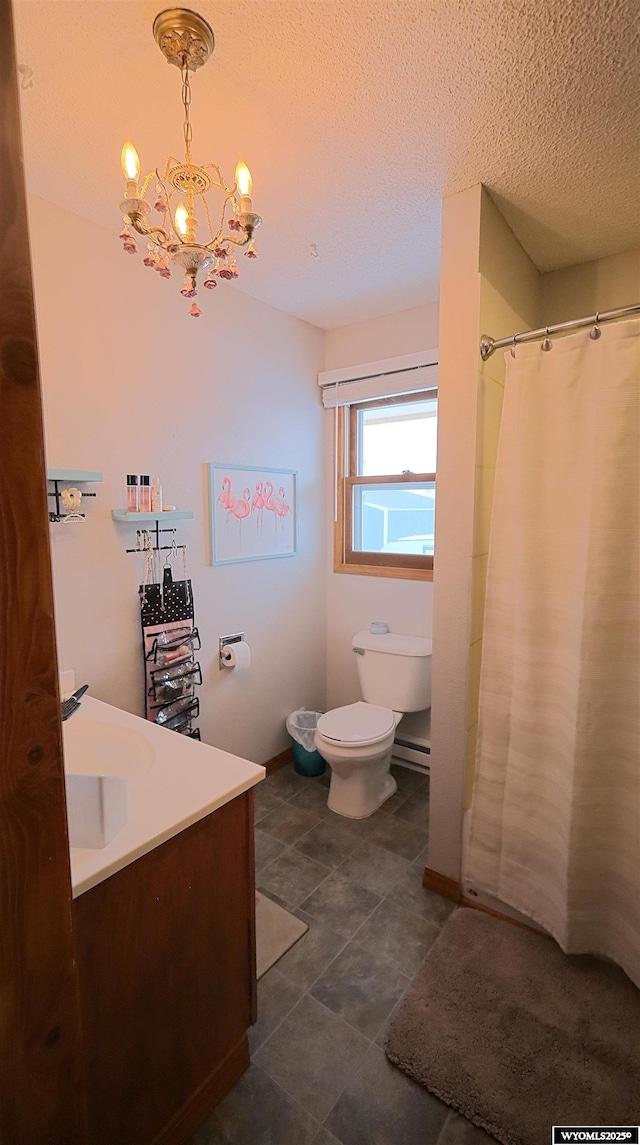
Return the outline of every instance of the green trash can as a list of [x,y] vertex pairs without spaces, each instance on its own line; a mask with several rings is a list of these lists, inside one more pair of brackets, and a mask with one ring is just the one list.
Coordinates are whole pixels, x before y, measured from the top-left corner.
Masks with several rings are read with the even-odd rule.
[[297,710],[288,717],[286,723],[287,729],[292,740],[294,763],[294,768],[297,773],[304,776],[319,776],[326,770],[325,760],[315,748],[315,733],[319,717],[322,713],[313,711]]

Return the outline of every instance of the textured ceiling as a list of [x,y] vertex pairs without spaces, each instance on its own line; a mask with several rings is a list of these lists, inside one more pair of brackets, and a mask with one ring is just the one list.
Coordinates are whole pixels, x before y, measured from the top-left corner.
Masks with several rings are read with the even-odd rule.
[[[622,251],[640,243],[640,24],[636,0],[235,0],[201,0],[196,6],[214,27],[217,44],[212,61],[193,78],[194,159],[218,162],[230,181],[240,153],[254,176],[254,207],[264,216],[257,261],[243,260],[237,288],[323,327],[335,327],[437,298],[441,198],[483,181],[537,267],[546,270]],[[134,139],[145,171],[163,163],[168,152],[181,153],[180,76],[162,59],[150,29],[163,0],[16,0],[19,60],[34,70],[34,85],[21,96],[30,189],[115,231],[119,230],[120,152],[125,134]]]

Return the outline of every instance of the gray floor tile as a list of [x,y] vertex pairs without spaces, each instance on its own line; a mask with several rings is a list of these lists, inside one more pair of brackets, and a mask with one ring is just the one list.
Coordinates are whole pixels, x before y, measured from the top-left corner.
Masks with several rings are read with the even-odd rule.
[[363,1059],[369,1044],[363,1036],[306,994],[258,1052],[256,1062],[312,1115],[322,1122],[335,1103],[347,1082]]
[[299,906],[324,879],[329,873],[329,869],[311,860],[291,848],[286,848],[284,852],[260,871],[257,880],[257,886],[259,890],[265,889],[272,892],[285,902],[294,907]]
[[264,816],[276,808],[282,805],[282,800],[279,799],[266,788],[266,781],[263,781],[254,788],[254,812],[255,824],[257,825]]
[[310,781],[309,784],[302,788],[290,801],[291,806],[295,806],[307,811],[311,811],[323,816],[328,812],[327,802],[328,794],[327,788],[318,782]]
[[252,1057],[299,1000],[303,992],[303,988],[280,973],[276,967],[272,967],[258,983],[258,1018],[256,1024],[250,1028],[248,1034],[250,1051]]
[[309,925],[309,931],[278,961],[278,970],[306,990],[311,986],[345,945],[346,939],[299,908],[294,914]]
[[424,868],[427,864],[428,860],[429,848],[428,841],[427,844],[419,853],[413,861],[414,864],[424,870]]
[[255,867],[257,872],[281,854],[285,845],[270,835],[264,833],[260,830],[256,828],[255,835]]
[[438,1138],[437,1145],[492,1145],[495,1139],[490,1136],[482,1129],[476,1126],[455,1112],[451,1111]]
[[294,806],[290,803],[283,803],[261,820],[259,829],[287,844],[292,844],[310,831],[318,821],[318,815]]
[[341,1145],[341,1143],[323,1126],[317,1138],[316,1137],[311,1145]]
[[425,889],[422,885],[422,872],[417,866],[411,866],[408,871],[402,874],[389,890],[387,897],[397,905],[419,914],[424,918],[436,923],[440,928],[456,908],[456,904],[432,891]]
[[405,974],[411,977],[416,973],[434,940],[438,936],[440,929],[437,924],[408,911],[386,898],[372,915],[357,932],[357,944],[369,951],[390,960]]
[[402,793],[397,790],[394,794],[387,799],[378,810],[377,814],[394,814],[396,810],[404,804],[408,798],[406,793]]
[[364,950],[352,941],[333,961],[312,988],[310,992],[313,997],[357,1029],[367,1037],[373,1040],[409,984],[410,979],[399,971],[395,965],[382,958]]
[[335,868],[359,846],[360,836],[358,830],[353,828],[348,821],[333,815],[331,819],[325,818],[319,822],[302,838],[296,843],[296,849],[311,858],[331,868]]
[[338,867],[338,873],[383,897],[406,871],[411,870],[411,863],[399,856],[366,840]]
[[369,836],[370,841],[391,851],[410,861],[414,860],[422,849],[427,845],[428,839],[427,832],[409,823],[398,819],[396,815],[383,817],[376,822]]
[[249,1069],[227,1095],[208,1120],[190,1140],[189,1145],[311,1145],[317,1138],[319,1130],[318,1122],[256,1065],[252,1064]]
[[[406,993],[406,990],[405,990],[381,1028],[375,1040],[376,1045],[384,1048],[386,1043],[389,1028],[395,1017]],[[409,979],[409,986],[411,983],[411,979]]]
[[299,792],[310,780],[300,776],[295,772],[293,764],[290,763],[274,772],[262,782],[268,793],[276,796],[282,800],[287,801]]
[[372,1045],[362,1066],[349,1082],[326,1122],[327,1127],[345,1145],[412,1145],[434,1145],[449,1113],[449,1108],[392,1066],[380,1048]]
[[391,769],[391,773],[396,779],[399,792],[408,796],[416,795],[420,791],[425,793],[428,789],[428,777],[420,772],[412,770],[411,768],[396,764],[392,764]]
[[411,823],[420,828],[428,832],[429,828],[429,798],[420,792],[415,796],[411,796],[403,801],[394,813],[396,818]]
[[380,897],[340,875],[333,873],[301,904],[303,910],[338,933],[348,938],[362,925],[380,901]]
[[267,897],[285,909],[293,913],[295,907],[279,895],[265,887],[258,887],[257,889]]

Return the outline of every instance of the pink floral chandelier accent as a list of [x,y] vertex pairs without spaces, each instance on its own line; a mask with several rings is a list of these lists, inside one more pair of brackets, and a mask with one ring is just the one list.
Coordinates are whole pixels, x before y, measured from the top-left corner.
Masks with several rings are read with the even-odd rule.
[[[157,16],[153,26],[155,40],[168,61],[181,69],[185,160],[169,156],[164,169],[156,168],[139,184],[140,164],[137,152],[130,140],[126,140],[121,155],[122,170],[127,181],[125,196],[120,205],[125,225],[120,235],[125,253],[136,254],[137,246],[132,230],[148,240],[143,264],[165,278],[170,278],[176,270],[183,274],[182,297],[193,300],[197,294],[198,276],[201,270],[205,276],[202,285],[210,290],[216,287],[217,279],[234,280],[239,274],[235,254],[236,247],[248,247],[244,252],[248,258],[255,259],[254,233],[263,221],[252,209],[252,180],[248,167],[240,160],[236,168],[234,186],[228,187],[217,164],[196,165],[191,157],[192,131],[189,111],[191,100],[190,74],[206,63],[214,48],[214,34],[208,23],[194,11],[168,8]],[[215,187],[222,193],[222,206],[214,214],[219,220],[218,230],[213,228],[207,195]],[[161,216],[157,226],[150,221],[151,207],[144,196],[155,179],[153,210]],[[196,240],[199,210],[208,231],[206,242]],[[190,316],[199,317],[202,312],[194,300],[189,310]]]

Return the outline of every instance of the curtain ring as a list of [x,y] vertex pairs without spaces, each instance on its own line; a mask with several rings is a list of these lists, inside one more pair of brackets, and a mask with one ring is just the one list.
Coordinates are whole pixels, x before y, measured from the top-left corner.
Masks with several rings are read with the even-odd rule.
[[549,337],[549,327],[546,327],[546,334],[541,344],[541,349],[544,351],[550,351],[552,347],[551,341]]
[[516,356],[516,354],[517,334],[515,334],[513,338],[513,344],[510,349],[510,353],[513,358],[517,357]]
[[590,337],[592,340],[596,340],[601,337],[601,330],[599,324],[599,312],[596,312],[595,319],[595,323],[590,332]]

